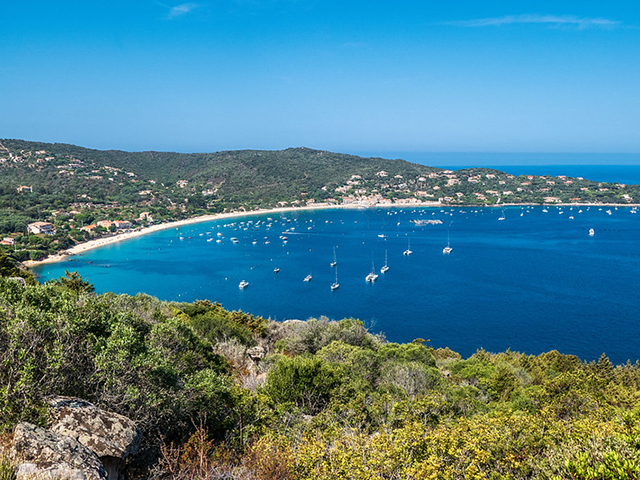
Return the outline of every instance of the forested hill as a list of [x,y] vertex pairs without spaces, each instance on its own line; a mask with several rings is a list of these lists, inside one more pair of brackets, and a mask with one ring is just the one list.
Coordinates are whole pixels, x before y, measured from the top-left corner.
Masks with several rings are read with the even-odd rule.
[[391,174],[418,175],[440,170],[399,160],[391,160],[379,158],[367,158],[300,147],[277,151],[263,150],[243,150],[208,153],[144,152],[128,152],[117,150],[98,150],[57,143],[51,144],[18,140],[0,140],[8,150],[18,155],[22,152],[45,152],[58,158],[75,158],[99,167],[110,166],[133,172],[142,179],[172,184],[180,180],[185,180],[215,185],[222,182],[229,183],[225,189],[236,187],[240,189],[285,186],[306,187],[309,191],[333,183],[337,185],[346,182],[354,174],[372,176],[383,170]]

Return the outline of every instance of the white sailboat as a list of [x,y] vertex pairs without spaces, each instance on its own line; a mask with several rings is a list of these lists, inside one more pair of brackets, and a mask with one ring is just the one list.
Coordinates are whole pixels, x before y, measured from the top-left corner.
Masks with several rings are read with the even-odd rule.
[[407,249],[403,252],[403,255],[407,256],[413,253],[411,249],[410,248],[410,238],[408,238],[408,245]]
[[372,269],[370,273],[365,277],[365,281],[373,283],[378,277],[378,274],[375,273],[375,268],[372,260]]
[[452,248],[450,245],[450,240],[449,231],[448,233],[448,242],[446,247],[444,247],[443,252],[443,254],[450,254],[452,250]]
[[249,285],[249,282],[243,280],[239,283],[239,287],[241,290],[245,288]]
[[385,250],[385,263],[383,267],[381,267],[380,271],[383,275],[385,273],[389,270],[387,254],[387,250]]
[[333,291],[339,288],[338,277],[337,271],[337,267],[336,266],[335,273],[335,279],[334,283],[330,286],[331,290]]
[[310,274],[306,276],[303,280],[305,282],[307,282],[311,281],[312,277],[312,275]]
[[595,230],[592,228],[590,228],[588,233],[590,237],[591,236],[594,236],[595,234]]
[[333,260],[330,264],[331,267],[335,267],[337,264],[336,252],[335,245],[333,249],[333,253],[334,255]]

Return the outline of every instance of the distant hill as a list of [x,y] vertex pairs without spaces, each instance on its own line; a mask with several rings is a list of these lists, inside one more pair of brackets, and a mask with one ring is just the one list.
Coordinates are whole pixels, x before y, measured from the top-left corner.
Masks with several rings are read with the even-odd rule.
[[330,184],[338,186],[350,179],[351,175],[372,176],[383,169],[393,175],[401,174],[413,176],[440,170],[399,160],[391,160],[379,158],[367,158],[300,147],[277,151],[261,150],[246,150],[188,154],[171,152],[128,152],[117,150],[94,150],[67,144],[31,142],[20,140],[0,140],[1,144],[13,153],[43,151],[58,158],[75,158],[99,167],[110,166],[134,172],[140,179],[168,184],[173,184],[180,180],[186,180],[200,185],[218,187],[221,195],[248,197],[252,200],[271,200],[284,201],[297,198],[300,193],[315,194],[323,187]]

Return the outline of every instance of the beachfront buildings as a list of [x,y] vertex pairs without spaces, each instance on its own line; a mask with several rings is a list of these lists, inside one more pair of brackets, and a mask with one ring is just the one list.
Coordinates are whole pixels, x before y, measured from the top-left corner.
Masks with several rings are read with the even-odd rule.
[[53,235],[56,233],[53,224],[47,222],[39,221],[28,224],[27,229],[29,233],[38,234],[42,234]]

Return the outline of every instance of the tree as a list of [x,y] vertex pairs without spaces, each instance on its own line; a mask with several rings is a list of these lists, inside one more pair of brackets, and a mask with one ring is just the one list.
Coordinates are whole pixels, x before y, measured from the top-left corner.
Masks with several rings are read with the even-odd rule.
[[61,276],[57,279],[52,280],[48,283],[65,287],[79,294],[83,292],[88,293],[93,293],[95,290],[95,286],[88,281],[83,279],[80,274],[76,271],[72,272],[65,270],[65,275]]

